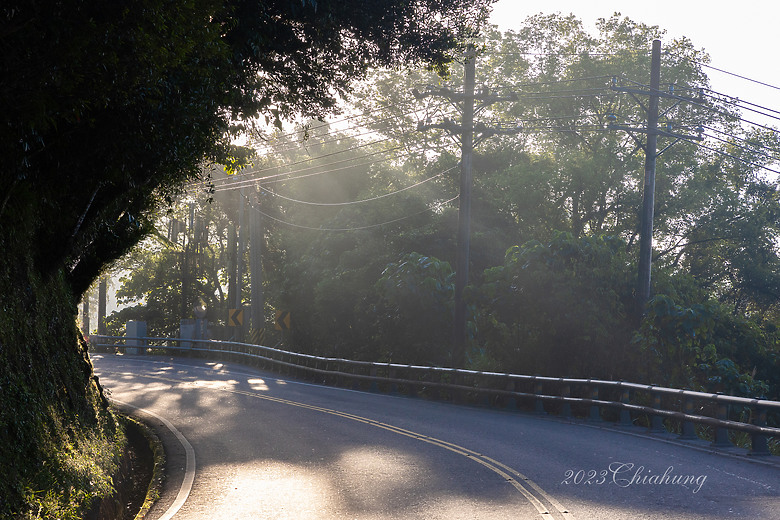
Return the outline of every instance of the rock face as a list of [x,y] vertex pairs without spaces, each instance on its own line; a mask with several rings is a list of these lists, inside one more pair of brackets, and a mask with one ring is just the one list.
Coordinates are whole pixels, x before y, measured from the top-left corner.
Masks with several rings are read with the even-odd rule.
[[134,519],[144,505],[154,477],[155,455],[144,427],[132,420],[127,420],[125,426],[128,443],[119,468],[113,479],[115,486],[115,493],[96,502],[84,520],[125,520]]

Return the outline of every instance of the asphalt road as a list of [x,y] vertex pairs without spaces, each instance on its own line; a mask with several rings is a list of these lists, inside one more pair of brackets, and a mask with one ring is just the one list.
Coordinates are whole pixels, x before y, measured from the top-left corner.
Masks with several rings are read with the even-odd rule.
[[145,419],[160,435],[167,450],[167,476],[163,494],[146,519],[463,519],[707,519],[738,518],[780,520],[780,465],[755,458],[720,454],[641,434],[642,429],[621,429],[510,412],[475,408],[308,384],[246,367],[196,359],[137,356],[92,355],[98,377],[118,405]]

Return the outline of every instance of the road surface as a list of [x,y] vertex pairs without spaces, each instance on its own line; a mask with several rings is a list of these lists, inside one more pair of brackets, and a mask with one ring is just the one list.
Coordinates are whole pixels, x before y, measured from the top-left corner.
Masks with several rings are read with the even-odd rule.
[[158,431],[167,450],[167,475],[163,494],[146,519],[422,519],[688,519],[755,518],[780,520],[780,466],[761,460],[719,454],[640,434],[642,429],[620,429],[504,411],[484,409],[314,385],[244,366],[197,359],[93,354],[96,373],[116,403],[143,418]]

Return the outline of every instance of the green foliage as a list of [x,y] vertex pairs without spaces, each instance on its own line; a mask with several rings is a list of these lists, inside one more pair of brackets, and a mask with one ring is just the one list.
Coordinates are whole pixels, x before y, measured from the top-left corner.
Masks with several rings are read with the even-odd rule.
[[632,342],[634,346],[639,347],[645,355],[645,379],[652,381],[661,381],[671,386],[713,392],[720,391],[727,394],[748,397],[758,397],[777,396],[780,389],[776,386],[778,365],[776,346],[778,339],[776,331],[763,329],[753,321],[730,313],[720,304],[713,301],[683,307],[664,295],[656,295],[648,306],[648,311]]
[[[0,290],[19,297],[4,300],[0,316],[0,454],[0,518],[82,518],[93,501],[112,492],[112,478],[122,450],[122,435],[102,396],[87,356],[85,343],[77,341],[75,322],[75,303],[63,275],[46,280],[29,271],[30,263],[17,264],[9,259],[10,251],[2,246],[3,254],[0,270]],[[10,284],[20,284],[25,290],[18,295]],[[0,246],[10,245],[0,239]]]
[[478,319],[480,344],[505,370],[554,376],[619,378],[628,376],[634,369],[634,358],[626,347],[631,331],[631,311],[633,303],[631,288],[631,266],[625,255],[625,243],[615,237],[589,237],[575,238],[571,234],[559,232],[548,242],[533,241],[508,249],[503,265],[489,269],[484,273],[484,282],[475,293],[479,303]]
[[387,265],[376,285],[379,298],[376,309],[377,321],[375,330],[377,346],[382,359],[393,362],[452,366],[450,353],[454,287],[454,272],[449,263],[413,252]]
[[[3,2],[0,77],[0,112],[5,116],[0,131],[0,289],[3,295],[0,337],[0,517],[69,518],[83,513],[90,499],[105,492],[109,457],[94,456],[121,446],[121,439],[92,374],[84,345],[77,342],[75,303],[100,273],[153,230],[157,208],[176,199],[184,182],[199,177],[203,164],[222,163],[235,170],[249,158],[232,144],[238,133],[255,129],[257,117],[281,127],[281,120],[297,115],[321,116],[371,67],[423,62],[444,70],[453,50],[474,33],[484,19],[490,0],[377,0],[248,2],[236,0],[202,0],[125,2],[29,0],[10,0]],[[162,303],[154,288],[135,287],[153,303]],[[221,286],[218,274],[208,273],[214,299]],[[154,267],[171,265],[163,254]],[[97,465],[83,463],[89,455]]]

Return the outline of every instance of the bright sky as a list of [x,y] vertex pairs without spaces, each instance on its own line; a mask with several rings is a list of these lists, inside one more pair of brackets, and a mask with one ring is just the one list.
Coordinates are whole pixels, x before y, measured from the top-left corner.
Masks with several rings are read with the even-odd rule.
[[[713,90],[780,111],[780,66],[777,59],[780,4],[779,0],[745,0],[730,3],[696,0],[619,1],[615,0],[546,0],[538,2],[523,0],[498,0],[490,20],[502,30],[517,29],[526,17],[541,12],[548,14],[558,12],[565,14],[574,13],[589,29],[594,30],[597,18],[607,18],[617,11],[635,21],[657,26],[667,31],[666,40],[686,36],[691,40],[696,48],[703,49],[711,56],[711,66],[778,87],[772,88],[756,84],[709,69],[705,69],[711,81]],[[780,122],[775,121],[773,126],[780,126]]]

